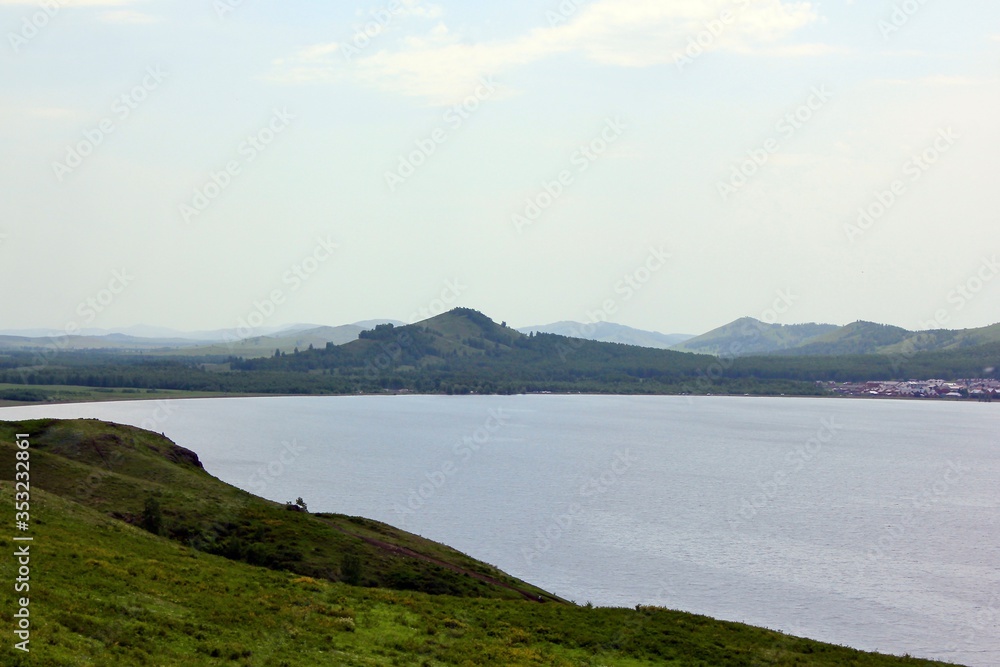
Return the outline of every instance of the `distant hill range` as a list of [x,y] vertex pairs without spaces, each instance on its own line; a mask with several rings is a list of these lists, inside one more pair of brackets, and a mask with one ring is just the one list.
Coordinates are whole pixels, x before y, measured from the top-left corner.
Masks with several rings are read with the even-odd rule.
[[914,353],[925,351],[950,351],[1000,342],[1000,324],[975,329],[955,330],[937,330],[916,332],[893,326],[861,321],[842,326],[815,323],[787,325],[765,323],[753,318],[745,317],[701,335],[672,346],[673,350],[723,356],[790,355],[828,356]]
[[[363,331],[338,327],[294,331],[281,337],[267,336],[210,348],[182,348],[172,354],[143,352],[138,364],[133,353],[68,353],[57,363],[38,364],[30,352],[8,351],[0,355],[0,382],[30,385],[90,386],[247,393],[344,394],[395,392],[499,394],[541,392],[799,395],[824,395],[828,389],[818,383],[925,378],[993,378],[1000,372],[1000,342],[993,342],[1000,326],[956,332],[913,333],[894,327],[864,323],[840,327],[819,324],[781,326],[745,319],[680,346],[694,345],[708,354],[597,341],[531,331],[527,335],[468,308],[459,308],[411,325],[380,324]],[[354,338],[340,345],[329,339],[339,334]],[[730,361],[721,361],[714,355],[738,356]],[[278,349],[279,343],[293,348],[290,352]]]
[[184,332],[156,327],[138,326],[122,331],[145,332],[146,336],[128,334],[121,332],[108,332],[97,329],[84,330],[81,335],[66,336],[46,330],[26,330],[8,332],[15,335],[0,335],[0,351],[26,351],[50,349],[65,350],[92,350],[166,355],[203,356],[234,355],[248,358],[270,356],[277,350],[291,354],[295,349],[306,350],[311,346],[320,348],[328,343],[340,345],[357,339],[361,332],[382,323],[405,324],[399,320],[383,319],[365,321],[333,327],[310,324],[298,324],[279,329],[261,328],[257,330],[260,335],[242,338],[236,330],[219,330],[192,332]]
[[749,317],[743,317],[733,322],[673,346],[673,350],[721,356],[740,356],[769,354],[795,348],[818,337],[837,330],[838,326],[823,324],[804,324],[790,325],[768,324]]
[[[903,353],[956,351],[1000,342],[1000,324],[975,329],[922,331],[916,332],[893,326],[861,321],[842,326],[812,323],[787,325],[766,323],[749,317],[744,317],[701,335],[665,334],[607,322],[589,323],[565,321],[506,330],[522,334],[548,334],[575,339],[697,354],[730,357],[773,355],[798,356],[890,355]],[[383,318],[336,326],[299,324],[277,329],[255,329],[258,335],[241,337],[233,330],[186,332],[156,327],[138,326],[116,332],[90,328],[74,336],[60,336],[48,330],[0,330],[0,352],[27,352],[49,349],[68,351],[84,350],[163,356],[213,357],[234,356],[246,359],[273,356],[276,351],[285,354],[333,345],[340,346],[358,340],[362,332],[387,324],[402,328],[405,322]],[[476,339],[480,332],[466,332],[466,338]],[[420,325],[440,321],[433,317]]]
[[584,323],[569,321],[559,321],[551,324],[521,327],[516,330],[526,334],[533,332],[555,334],[569,337],[602,342],[617,343],[660,349],[668,349],[692,338],[691,334],[665,334],[653,331],[642,330],[610,322]]

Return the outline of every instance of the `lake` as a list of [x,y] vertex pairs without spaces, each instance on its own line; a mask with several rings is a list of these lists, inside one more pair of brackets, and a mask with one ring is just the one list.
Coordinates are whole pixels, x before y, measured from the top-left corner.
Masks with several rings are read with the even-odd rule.
[[941,659],[976,666],[1000,666],[1000,456],[1000,405],[975,403],[837,399],[530,395],[526,396],[398,396],[205,399],[1,408],[0,419],[93,417],[150,428],[197,452],[209,472],[232,484],[279,502],[303,497],[311,509],[372,517],[444,543],[569,599],[608,606],[661,605],[863,649]]

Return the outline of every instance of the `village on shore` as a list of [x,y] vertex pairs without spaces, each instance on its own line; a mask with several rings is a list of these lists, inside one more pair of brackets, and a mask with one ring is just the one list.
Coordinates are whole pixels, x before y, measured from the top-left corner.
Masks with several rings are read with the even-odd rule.
[[889,381],[847,382],[838,383],[833,381],[817,383],[834,393],[847,396],[870,396],[889,397],[967,399],[989,402],[995,398],[1000,400],[1000,380],[978,378],[949,381],[934,379],[925,380]]

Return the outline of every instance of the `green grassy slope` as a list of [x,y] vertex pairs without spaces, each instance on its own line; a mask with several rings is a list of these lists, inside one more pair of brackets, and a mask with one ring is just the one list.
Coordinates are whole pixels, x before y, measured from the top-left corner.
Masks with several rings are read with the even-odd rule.
[[883,349],[900,343],[913,335],[914,333],[895,326],[859,321],[844,326],[803,343],[790,350],[785,350],[784,354],[807,355],[843,355],[880,354]]
[[767,324],[751,318],[742,318],[707,333],[670,348],[681,351],[728,356],[782,355],[787,356],[841,356],[910,354],[926,351],[930,352],[957,351],[1000,342],[1000,324],[973,329],[957,330],[939,330],[915,332],[893,326],[861,321],[842,326],[809,324],[793,325]]
[[[470,584],[457,596],[354,586],[332,580],[339,575],[329,563],[335,551],[372,545],[339,531],[349,531],[435,556],[453,567],[504,577],[500,572],[457,552],[371,521],[291,511],[240,492],[204,473],[193,454],[154,434],[96,421],[0,423],[1,460],[0,506],[12,509],[13,432],[31,432],[32,516],[31,655],[0,646],[0,664],[22,667],[222,665],[269,667],[392,665],[588,665],[595,666],[686,665],[722,666],[799,665],[878,667],[940,664],[859,652],[756,628],[663,609],[590,609],[554,601],[543,604],[527,600],[503,586]],[[204,551],[207,542],[158,536],[129,523],[149,493],[159,494],[167,524],[192,528],[204,522],[246,524],[250,530],[273,528],[283,545],[310,553],[302,562],[318,569],[316,577],[285,569],[265,568]],[[394,564],[373,562],[385,554],[367,552],[362,563],[376,579]],[[8,589],[0,623],[13,628],[13,593]],[[10,556],[0,558],[0,578],[12,582],[16,565]],[[451,587],[454,571],[441,566],[425,573]],[[4,536],[0,541],[4,553],[12,553],[15,544]]]
[[678,351],[725,356],[739,356],[757,354],[767,354],[795,348],[818,337],[837,330],[836,325],[818,324],[802,324],[792,325],[770,324],[749,317],[745,317],[674,346],[670,349]]
[[[155,498],[163,511],[162,535],[197,549],[253,564],[292,571],[303,575],[334,580],[353,579],[364,585],[458,595],[516,597],[544,595],[544,592],[451,549],[384,524],[360,518],[292,511],[282,504],[270,502],[217,480],[202,469],[194,454],[176,446],[162,436],[136,428],[90,420],[38,420],[17,425],[0,423],[0,450],[12,455],[14,428],[32,434],[32,485],[131,524],[139,524],[148,498]],[[352,577],[344,574],[345,559],[360,564],[360,571]]]

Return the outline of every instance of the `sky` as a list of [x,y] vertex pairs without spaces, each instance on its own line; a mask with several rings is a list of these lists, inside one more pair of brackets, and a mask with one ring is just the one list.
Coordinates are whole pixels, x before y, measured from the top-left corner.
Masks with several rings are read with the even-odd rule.
[[243,327],[245,331],[303,322],[334,325],[377,317],[412,322],[456,306],[472,307],[513,326],[600,319],[667,333],[701,333],[745,315],[779,323],[876,321],[912,329],[977,327],[1000,321],[1000,233],[996,158],[1000,144],[1000,4],[983,1],[580,0],[491,3],[408,0],[285,4],[260,0],[0,0],[0,265],[3,271],[0,329],[153,326],[190,330]]

